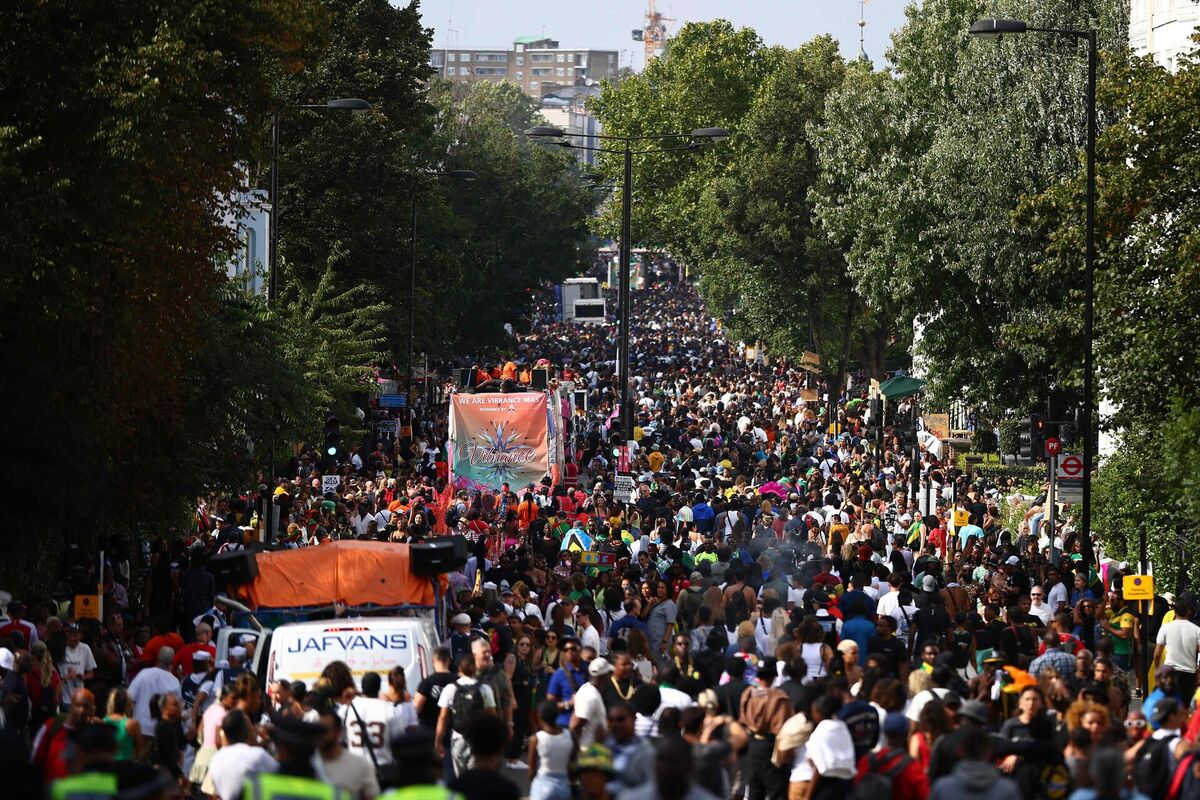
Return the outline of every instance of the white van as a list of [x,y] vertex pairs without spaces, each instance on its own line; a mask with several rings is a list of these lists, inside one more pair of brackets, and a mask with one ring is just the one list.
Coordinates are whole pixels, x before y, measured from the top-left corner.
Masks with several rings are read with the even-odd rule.
[[267,681],[267,685],[276,680],[303,681],[311,687],[329,663],[340,660],[347,663],[359,687],[363,675],[369,672],[378,672],[386,685],[387,674],[397,666],[404,667],[409,692],[414,692],[422,679],[432,673],[432,653],[440,641],[431,617],[363,617],[348,619],[335,619],[282,625],[269,634],[261,647],[256,660],[256,672]]

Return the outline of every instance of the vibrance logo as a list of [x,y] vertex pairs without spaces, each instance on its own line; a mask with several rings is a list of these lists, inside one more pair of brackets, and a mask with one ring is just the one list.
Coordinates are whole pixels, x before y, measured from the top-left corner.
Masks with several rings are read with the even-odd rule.
[[472,468],[480,468],[490,479],[503,482],[513,480],[520,471],[520,468],[533,463],[537,458],[537,449],[521,442],[523,436],[521,432],[513,430],[511,425],[504,422],[497,422],[492,430],[486,430],[476,435],[476,441],[466,443],[463,447],[464,454]]

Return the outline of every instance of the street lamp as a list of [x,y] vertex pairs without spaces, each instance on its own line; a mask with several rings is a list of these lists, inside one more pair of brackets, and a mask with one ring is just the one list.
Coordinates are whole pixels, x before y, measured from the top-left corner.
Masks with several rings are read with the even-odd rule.
[[1086,342],[1084,369],[1083,427],[1084,433],[1081,531],[1083,542],[1083,563],[1089,564],[1093,557],[1091,542],[1091,483],[1094,452],[1094,421],[1095,415],[1093,387],[1094,305],[1094,276],[1096,264],[1095,233],[1095,201],[1096,197],[1095,146],[1097,127],[1096,98],[1097,50],[1097,30],[1087,30],[1033,27],[1020,20],[997,18],[979,20],[971,26],[969,34],[990,39],[1005,34],[1022,34],[1028,32],[1049,33],[1086,41],[1088,47],[1086,166],[1086,227],[1084,331]]
[[[280,201],[278,179],[278,165],[281,109],[276,108],[272,115],[272,144],[270,201],[271,207],[271,221],[269,233],[269,266],[267,296],[268,306],[277,298],[278,285],[277,256]],[[359,114],[371,109],[371,103],[357,98],[337,98],[318,104],[303,104],[292,107],[302,109],[339,110],[348,110],[355,114]]]
[[[415,302],[417,267],[417,233],[418,193],[414,192],[411,201],[410,254],[410,266],[409,303],[406,371],[407,375],[407,383],[405,389],[406,405],[409,409],[409,418],[412,419],[413,378],[414,362]],[[463,169],[445,171],[432,171],[420,173],[428,177],[448,178],[468,184],[475,181],[478,176],[474,171]]]
[[[698,149],[708,143],[722,142],[729,137],[729,131],[723,128],[709,127],[696,129],[689,133],[676,133],[636,136],[596,134],[588,137],[621,143],[619,149],[589,146],[570,142],[562,129],[551,126],[536,126],[524,132],[527,137],[552,143],[567,148],[618,155],[623,156],[622,219],[619,254],[618,316],[619,330],[617,369],[619,381],[620,427],[623,443],[634,438],[629,394],[630,274],[632,168],[632,155],[658,153]],[[633,150],[634,142],[688,140],[687,145]]]

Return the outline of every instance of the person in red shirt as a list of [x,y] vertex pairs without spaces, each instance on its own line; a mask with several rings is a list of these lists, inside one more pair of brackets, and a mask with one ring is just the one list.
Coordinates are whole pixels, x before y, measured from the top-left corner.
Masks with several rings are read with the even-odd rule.
[[[890,782],[891,791],[889,796],[894,800],[926,800],[930,791],[928,777],[918,762],[907,753],[907,742],[910,721],[901,712],[890,712],[886,716],[883,723],[883,733],[887,744],[880,750],[863,755],[858,761],[855,785],[860,787],[865,780],[877,783],[884,781]],[[869,774],[876,777],[866,778]]]
[[27,649],[38,640],[37,627],[32,623],[23,619],[25,609],[24,604],[19,601],[12,601],[7,609],[10,620],[0,626],[0,637],[10,637],[14,633],[19,633],[22,637],[22,649]]
[[95,718],[95,703],[93,694],[88,689],[78,689],[72,694],[70,710],[67,715],[59,715],[48,720],[38,733],[33,744],[33,762],[40,769],[47,784],[70,774],[70,757],[69,736],[75,730],[87,724],[101,721]]
[[209,653],[211,659],[215,662],[216,654],[216,648],[211,644],[212,628],[206,622],[200,622],[195,629],[196,641],[177,649],[175,657],[172,663],[172,671],[178,677],[182,677],[193,672],[193,656],[198,651],[205,651]]
[[179,634],[169,630],[167,621],[154,620],[154,634],[146,644],[143,653],[142,660],[145,665],[152,666],[156,664],[159,651],[163,646],[170,646],[177,654],[184,646],[184,641]]

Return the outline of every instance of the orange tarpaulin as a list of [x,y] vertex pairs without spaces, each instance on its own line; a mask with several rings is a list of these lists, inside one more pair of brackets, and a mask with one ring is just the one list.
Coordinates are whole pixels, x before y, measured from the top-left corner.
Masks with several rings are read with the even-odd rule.
[[433,605],[435,600],[431,579],[411,575],[409,545],[384,542],[347,540],[314,547],[257,553],[259,576],[247,587],[251,606],[257,608],[278,608],[320,606],[338,603],[354,606],[367,604],[386,605]]

